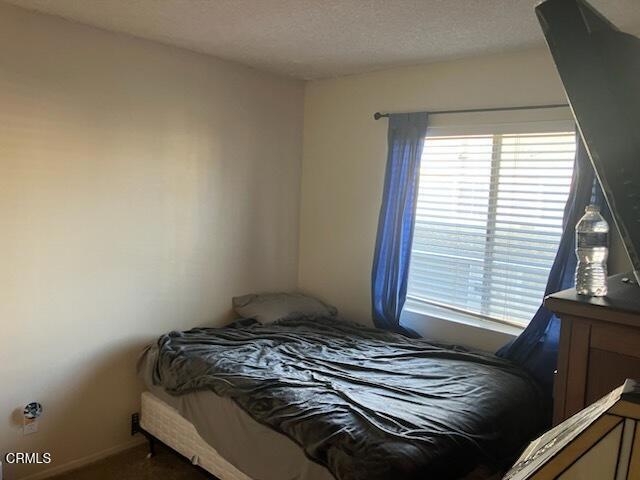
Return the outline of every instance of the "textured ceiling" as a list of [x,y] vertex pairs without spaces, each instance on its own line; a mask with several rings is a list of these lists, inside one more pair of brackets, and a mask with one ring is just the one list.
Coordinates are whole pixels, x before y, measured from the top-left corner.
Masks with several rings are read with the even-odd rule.
[[[503,52],[543,44],[542,36],[533,11],[536,0],[6,0],[10,3],[29,9],[60,16],[82,23],[186,48],[267,70],[300,78],[309,79],[346,75],[403,65],[412,65],[478,54]],[[640,0],[592,0],[592,4],[623,29],[638,32],[640,28]]]

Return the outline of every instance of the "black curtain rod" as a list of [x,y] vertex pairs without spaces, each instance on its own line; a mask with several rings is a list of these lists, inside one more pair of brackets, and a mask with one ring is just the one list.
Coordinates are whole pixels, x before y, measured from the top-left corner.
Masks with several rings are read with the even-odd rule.
[[[523,106],[511,107],[493,108],[473,109],[451,110],[445,110],[426,112],[430,115],[449,114],[470,113],[489,112],[502,111],[525,110],[547,109],[554,108],[564,108],[569,107],[569,104],[551,104],[547,105],[541,105]],[[389,117],[390,113],[384,113],[376,112],[372,117],[376,120]]]

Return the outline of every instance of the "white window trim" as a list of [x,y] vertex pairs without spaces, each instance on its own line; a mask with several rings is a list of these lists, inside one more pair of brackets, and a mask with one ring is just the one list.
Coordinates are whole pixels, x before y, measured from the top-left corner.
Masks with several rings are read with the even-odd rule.
[[[575,123],[569,110],[566,110],[566,118],[562,119],[555,118],[551,120],[516,121],[505,123],[501,122],[493,123],[480,123],[472,125],[455,124],[445,121],[443,125],[428,127],[426,137],[435,136],[507,134],[528,133],[534,130],[551,132],[576,131]],[[504,322],[490,318],[485,318],[475,314],[457,311],[453,308],[442,308],[436,307],[408,294],[402,313],[412,316],[417,316],[422,320],[426,322],[433,319],[480,328],[484,330],[502,333],[516,337],[521,334],[528,325],[521,325]]]
[[471,326],[485,330],[516,336],[523,332],[526,327],[524,326],[501,322],[497,320],[482,317],[469,313],[469,314],[447,308],[443,308],[435,307],[424,302],[417,298],[408,295],[403,310],[403,315],[406,314],[419,317],[424,321],[428,321],[432,319]]
[[551,120],[549,121],[528,121],[508,123],[490,123],[474,125],[447,125],[428,127],[426,137],[439,136],[494,135],[506,134],[504,135],[530,133],[535,130],[547,132],[575,131],[575,123],[571,120]]

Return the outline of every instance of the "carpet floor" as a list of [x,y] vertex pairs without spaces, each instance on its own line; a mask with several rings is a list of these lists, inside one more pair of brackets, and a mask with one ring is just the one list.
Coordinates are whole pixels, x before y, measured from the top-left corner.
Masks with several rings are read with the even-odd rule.
[[215,477],[198,468],[194,467],[188,460],[175,453],[163,445],[156,444],[156,455],[152,458],[147,458],[148,449],[146,445],[138,446],[81,468],[52,478],[56,480],[188,480],[215,479]]
[[[148,449],[146,445],[141,445],[70,472],[52,478],[49,480],[200,480],[204,479],[211,480],[217,479],[200,468],[195,467],[186,459],[175,453],[164,445],[156,443],[156,455],[152,458],[147,458]],[[484,469],[478,469],[462,480],[500,480],[501,475],[492,474]]]

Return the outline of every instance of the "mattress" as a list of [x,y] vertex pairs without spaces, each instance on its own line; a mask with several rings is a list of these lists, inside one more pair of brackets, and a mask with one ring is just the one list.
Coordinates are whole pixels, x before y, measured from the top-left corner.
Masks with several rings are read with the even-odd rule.
[[[340,319],[295,317],[268,324],[245,320],[235,322],[223,328],[199,328],[162,335],[150,350],[156,359],[152,369],[152,382],[176,397],[202,392],[212,392],[238,406],[258,423],[283,434],[303,448],[306,455],[341,480],[388,480],[392,478],[414,480],[421,478],[458,479],[480,463],[499,467],[511,464],[515,455],[543,426],[546,416],[546,399],[533,379],[518,366],[489,354],[407,337]],[[237,465],[224,451],[219,453]]]
[[141,399],[141,427],[161,441],[182,455],[191,460],[192,464],[199,466],[223,480],[252,480],[227,461],[210,445],[200,436],[193,425],[178,413],[176,409],[170,406],[149,392],[143,392]]
[[254,420],[231,399],[221,397],[209,390],[198,391],[178,396],[169,395],[162,387],[153,385],[151,374],[155,361],[156,350],[148,349],[141,357],[138,366],[138,372],[148,391],[143,393],[141,423],[142,427],[192,461],[223,480],[336,480],[328,470],[307,457],[302,448],[286,436]]
[[[221,480],[253,480],[225,459],[199,435],[195,427],[176,410],[150,392],[143,392],[141,398],[141,426],[158,439],[188,459],[194,464],[201,467]],[[491,475],[491,470],[479,465],[479,468],[461,480],[476,480],[481,477],[490,480],[498,480],[503,476],[498,474]],[[300,470],[299,475],[304,477],[304,470]],[[295,480],[298,476],[290,477]]]

